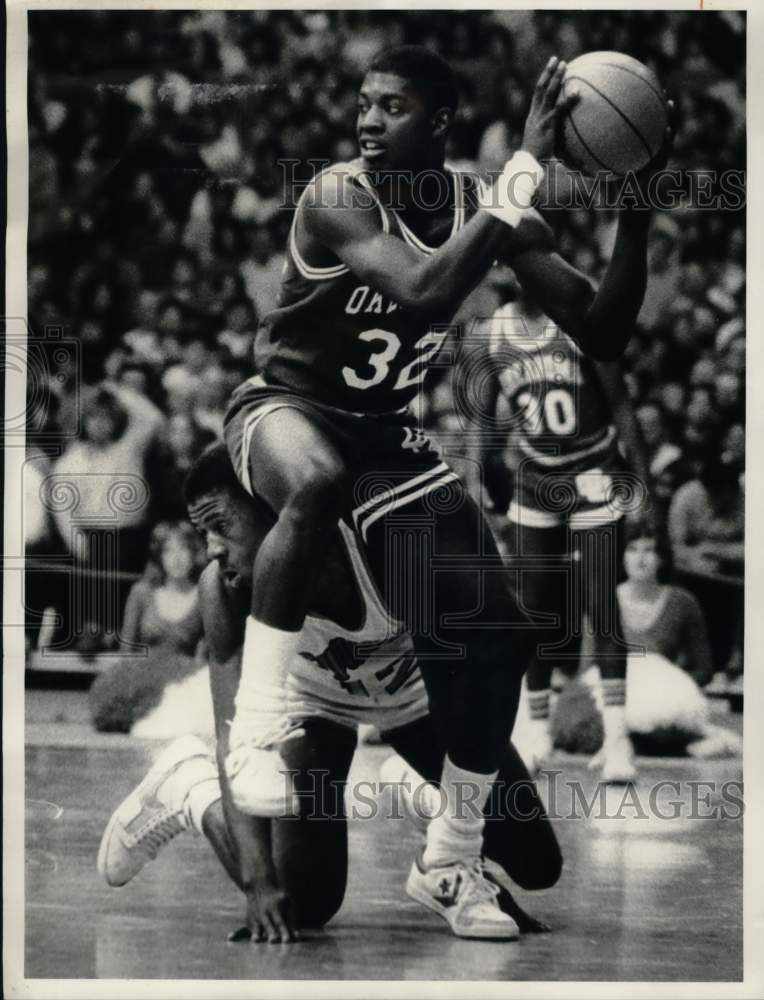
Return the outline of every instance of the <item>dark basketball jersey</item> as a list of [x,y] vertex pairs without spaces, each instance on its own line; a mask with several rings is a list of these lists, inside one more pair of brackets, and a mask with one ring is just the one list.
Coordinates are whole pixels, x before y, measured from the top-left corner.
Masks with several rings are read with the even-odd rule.
[[[265,317],[256,337],[255,358],[257,369],[267,382],[290,387],[335,407],[358,413],[382,413],[403,410],[419,391],[429,363],[437,353],[448,332],[435,324],[447,324],[451,316],[429,317],[407,311],[390,298],[359,280],[343,262],[317,268],[305,261],[298,246],[296,227],[305,192],[297,205],[288,241],[287,256],[277,307]],[[346,169],[353,185],[363,192],[371,210],[380,213],[382,229],[426,255],[436,248],[426,246],[405,224],[397,213],[382,206],[357,160],[328,169]],[[452,173],[455,193],[452,235],[463,226],[468,214],[463,175]]]
[[605,464],[617,454],[616,431],[612,423],[611,409],[593,362],[582,353],[575,342],[544,316],[530,320],[522,314],[516,305],[510,303],[496,311],[491,319],[490,340],[491,352],[499,364],[498,376],[501,388],[501,426],[507,428],[507,453],[511,466],[530,462],[546,470],[555,469],[567,472],[583,471]]

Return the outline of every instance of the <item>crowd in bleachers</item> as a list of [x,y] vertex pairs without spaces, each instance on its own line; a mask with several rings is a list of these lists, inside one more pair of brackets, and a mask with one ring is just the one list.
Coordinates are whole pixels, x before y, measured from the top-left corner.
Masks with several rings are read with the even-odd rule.
[[[121,547],[129,570],[143,565],[152,526],[182,517],[181,477],[197,453],[220,432],[227,397],[252,371],[252,340],[259,318],[275,304],[292,201],[289,182],[312,176],[310,162],[353,158],[356,88],[373,53],[390,44],[418,41],[443,53],[458,73],[463,100],[447,153],[452,164],[486,171],[498,165],[518,145],[533,83],[550,53],[569,59],[586,50],[615,49],[630,53],[654,69],[677,105],[672,169],[709,172],[708,191],[719,193],[718,173],[745,167],[745,15],[738,12],[585,12],[211,11],[33,11],[29,17],[29,321],[35,338],[54,326],[82,344],[77,378],[60,378],[53,349],[44,407],[31,422],[29,443],[40,473],[135,473],[150,485],[146,502],[114,514],[131,543]],[[715,602],[714,576],[728,581],[731,608],[740,603],[745,406],[745,211],[704,211],[687,202],[656,219],[651,233],[648,295],[626,357],[627,380],[649,452],[655,500],[670,529],[676,566]],[[612,211],[550,212],[563,254],[595,278],[607,253],[614,223]],[[74,547],[64,514],[36,527],[34,552]],[[98,497],[88,497],[78,515],[80,526],[98,527]],[[719,645],[719,669],[739,654],[739,642],[728,637]],[[432,420],[448,420],[432,396]],[[64,454],[56,454],[55,433],[63,434]]]

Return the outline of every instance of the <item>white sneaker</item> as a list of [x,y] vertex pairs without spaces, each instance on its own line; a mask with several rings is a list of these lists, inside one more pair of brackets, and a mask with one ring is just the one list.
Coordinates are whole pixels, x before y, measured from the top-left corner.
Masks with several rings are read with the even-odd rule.
[[218,781],[217,769],[205,744],[196,736],[183,736],[166,748],[141,782],[112,814],[102,838],[97,859],[98,870],[109,886],[120,887],[130,882],[167,842],[190,827],[191,819],[188,810],[188,796],[191,789],[201,782]]
[[230,750],[225,762],[225,767],[233,802],[239,810],[248,815],[264,817],[295,816],[299,814],[299,804],[293,783],[293,778],[278,748],[281,743],[304,735],[304,731],[285,718],[277,728],[260,737],[248,737],[238,731],[235,721],[231,728]]
[[634,781],[637,775],[633,745],[628,735],[623,735],[604,744],[602,748],[592,759],[589,765],[590,769],[601,767],[601,782],[612,784],[628,784]]
[[379,773],[380,784],[388,784],[392,786],[392,794],[406,816],[420,832],[425,832],[430,819],[441,810],[441,797],[438,788],[434,785],[425,781],[423,777],[400,756],[396,754],[389,757],[382,763]]
[[462,938],[516,940],[519,936],[519,929],[515,920],[500,910],[498,902],[499,888],[485,877],[481,860],[477,858],[441,867],[424,868],[421,850],[414,861],[406,885],[406,891],[409,896],[439,915],[447,922],[455,935]]

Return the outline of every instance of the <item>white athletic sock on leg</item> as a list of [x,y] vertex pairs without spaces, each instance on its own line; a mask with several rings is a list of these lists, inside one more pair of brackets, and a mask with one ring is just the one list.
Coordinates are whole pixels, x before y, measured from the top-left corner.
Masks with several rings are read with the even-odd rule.
[[202,820],[205,812],[210,806],[221,799],[221,790],[218,778],[210,778],[194,785],[189,791],[186,802],[186,814],[193,829],[198,833],[203,834]]
[[246,623],[242,657],[241,679],[235,700],[236,712],[231,731],[231,746],[242,740],[263,736],[277,728],[287,716],[287,679],[293,658],[298,653],[301,631],[287,631],[275,628],[248,616]]
[[626,684],[625,679],[602,679],[603,708],[602,713],[605,744],[611,744],[627,736],[627,730],[625,712],[625,704]]
[[162,804],[171,807],[175,812],[184,816],[187,823],[198,832],[202,832],[201,825],[202,815],[211,803],[221,798],[218,770],[214,757],[208,752],[204,744],[195,737],[182,737],[190,751],[188,756],[177,764],[168,774],[157,790],[157,797]]
[[430,821],[427,830],[423,862],[426,867],[437,867],[477,857],[482,853],[484,821],[483,811],[498,771],[486,774],[462,770],[447,757],[444,761],[441,786],[446,798],[445,808]]
[[545,722],[549,719],[550,707],[550,688],[540,690],[527,690],[527,696],[530,721],[535,722]]

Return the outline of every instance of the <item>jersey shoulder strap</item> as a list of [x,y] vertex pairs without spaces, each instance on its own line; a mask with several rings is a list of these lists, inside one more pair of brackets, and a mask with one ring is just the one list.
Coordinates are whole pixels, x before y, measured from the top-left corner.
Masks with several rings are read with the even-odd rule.
[[299,246],[298,221],[308,194],[313,194],[320,188],[322,180],[327,174],[346,175],[351,183],[360,187],[378,208],[381,215],[382,229],[385,233],[390,232],[390,221],[373,187],[364,172],[355,161],[334,163],[318,173],[302,193],[298,200],[289,234],[287,246],[288,252],[298,272],[308,280],[319,281],[332,279],[349,273],[349,268],[340,261],[326,265],[318,265],[310,263]]

